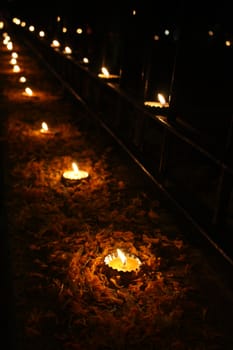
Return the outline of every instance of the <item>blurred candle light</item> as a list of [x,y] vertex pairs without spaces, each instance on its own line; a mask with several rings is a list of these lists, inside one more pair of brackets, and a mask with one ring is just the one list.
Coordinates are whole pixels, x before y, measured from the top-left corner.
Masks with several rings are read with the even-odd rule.
[[72,54],[72,49],[68,46],[67,45],[64,49],[63,53],[66,54]]
[[19,64],[18,66],[17,64],[13,66],[13,72],[17,73],[21,71],[20,70]]
[[14,65],[17,64],[17,59],[15,58],[11,58],[10,63],[10,64]]
[[80,35],[80,34],[84,33],[83,32],[82,28],[78,27],[76,30],[76,33]]
[[35,30],[35,28],[32,24],[31,26],[30,24],[29,29],[30,32],[34,32]]
[[17,52],[12,52],[11,56],[13,57],[11,58],[17,59],[18,57],[18,56]]
[[33,94],[33,92],[31,88],[27,87],[26,87],[24,91],[24,94],[28,96],[32,96]]
[[82,61],[84,64],[88,64],[89,63],[89,59],[87,57],[83,57]]
[[7,44],[7,48],[9,51],[13,50],[13,44],[10,40]]
[[98,77],[103,78],[101,79],[112,80],[119,79],[119,75],[111,74],[109,72],[107,68],[106,67],[102,67],[101,69],[101,73],[98,74]]
[[45,32],[42,30],[40,30],[39,33],[39,37],[42,37],[40,38],[45,37]]
[[51,129],[52,128],[49,128],[47,123],[46,122],[42,122],[40,132],[41,133],[45,135],[52,135],[57,133],[56,131]]
[[24,83],[26,82],[26,77],[22,76],[19,78],[19,82]]
[[57,48],[60,47],[60,44],[58,40],[56,39],[54,39],[51,44],[51,47]]

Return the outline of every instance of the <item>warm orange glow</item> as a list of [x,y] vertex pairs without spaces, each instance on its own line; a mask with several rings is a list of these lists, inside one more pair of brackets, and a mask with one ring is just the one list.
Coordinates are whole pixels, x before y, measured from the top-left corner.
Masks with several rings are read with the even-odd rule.
[[82,28],[81,29],[80,27],[76,29],[76,33],[78,34],[82,34],[83,31]]
[[29,31],[34,32],[35,31],[35,27],[32,25],[29,26]]
[[26,87],[25,90],[26,95],[31,96],[33,95],[33,91],[30,89],[32,88]]
[[14,65],[17,64],[17,59],[15,58],[11,58],[10,63],[10,64]]
[[42,122],[42,132],[47,132],[48,130],[48,126],[46,122]]
[[12,50],[13,48],[13,44],[10,40],[7,44],[7,48],[8,50]]
[[163,105],[167,104],[166,103],[165,97],[160,93],[158,93],[158,96],[157,94],[159,102]]
[[106,67],[102,67],[101,70],[102,74],[107,77],[109,77],[109,72],[107,68]]
[[16,52],[12,52],[11,56],[13,57],[11,58],[17,59],[18,58],[18,54]]
[[39,33],[40,38],[41,37],[45,37],[45,33],[42,29]]
[[24,83],[26,82],[26,77],[22,76],[19,78],[19,82]]
[[52,42],[51,46],[54,47],[60,47],[60,44],[58,40],[54,39]]
[[14,65],[13,68],[13,72],[17,72],[16,73],[20,71],[20,69],[19,65]]
[[66,46],[63,52],[66,54],[72,54],[72,49],[68,46]]

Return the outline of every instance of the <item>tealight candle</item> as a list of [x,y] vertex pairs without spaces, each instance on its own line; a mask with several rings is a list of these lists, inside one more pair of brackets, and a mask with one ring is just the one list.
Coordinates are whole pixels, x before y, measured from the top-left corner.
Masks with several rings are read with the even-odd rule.
[[19,82],[24,83],[26,82],[26,77],[22,76],[19,78]]
[[31,88],[27,87],[26,87],[23,94],[27,96],[32,96],[33,94],[33,92]]
[[163,95],[159,93],[158,96],[158,100],[160,101],[145,101],[144,104],[146,106],[158,108],[168,108],[169,106],[169,105],[166,101]]
[[101,72],[103,73],[99,73],[98,76],[100,78],[108,80],[112,80],[119,79],[119,75],[111,74],[109,72],[107,69],[108,68],[102,67]]
[[47,135],[51,135],[56,133],[56,132],[48,128],[48,126],[46,122],[42,122],[41,129],[40,128],[40,133]]
[[20,70],[19,64],[18,66],[17,64],[13,66],[13,72],[17,73],[21,71]]
[[67,181],[69,183],[74,183],[83,179],[86,179],[89,175],[89,173],[83,170],[80,170],[78,166],[74,161],[72,164],[72,170],[68,170],[64,172],[62,176],[63,180]]
[[117,254],[110,254],[106,256],[104,260],[105,264],[114,270],[125,272],[135,272],[139,270],[141,263],[141,262],[138,257],[137,257],[133,255],[123,253],[120,249],[117,249]]
[[169,106],[169,104],[168,103],[162,104],[161,102],[155,101],[145,101],[144,104],[146,106],[158,108],[165,108],[163,107],[168,108]]

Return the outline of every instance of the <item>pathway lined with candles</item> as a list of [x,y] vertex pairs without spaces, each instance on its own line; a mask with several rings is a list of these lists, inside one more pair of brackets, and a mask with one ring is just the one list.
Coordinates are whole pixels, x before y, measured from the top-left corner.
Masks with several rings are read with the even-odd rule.
[[[7,213],[4,224],[10,252],[11,276],[5,280],[12,282],[14,295],[10,300],[14,306],[10,311],[16,328],[12,335],[19,350],[51,350],[155,349],[165,350],[233,349],[232,324],[233,308],[232,295],[229,290],[223,289],[220,277],[208,263],[208,258],[196,247],[189,243],[186,228],[178,223],[140,171],[105,133],[89,120],[86,114],[77,103],[67,96],[61,87],[32,56],[28,50],[13,41],[13,50],[19,54],[17,60],[22,71],[14,72],[10,64],[11,52],[2,42],[0,50],[2,102],[4,106],[3,136],[4,148],[2,162],[4,168],[5,207]],[[72,170],[77,173],[79,169],[87,174],[82,180],[74,175],[74,181],[64,181],[64,172],[71,170],[73,164],[78,165]],[[43,122],[48,126],[57,132],[41,132]],[[124,268],[114,268],[113,258],[117,260],[117,266],[122,263]],[[22,74],[26,77],[26,83],[19,80]],[[30,88],[30,94],[25,94],[25,87]],[[126,271],[127,257],[131,266]],[[119,250],[123,256],[123,260],[119,261]]]

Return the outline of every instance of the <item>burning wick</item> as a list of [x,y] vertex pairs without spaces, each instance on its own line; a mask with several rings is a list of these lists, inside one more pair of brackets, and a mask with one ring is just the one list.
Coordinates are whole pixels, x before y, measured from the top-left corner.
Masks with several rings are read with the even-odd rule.
[[19,64],[18,66],[17,64],[13,66],[13,72],[17,72],[15,73],[20,72],[20,69]]
[[168,108],[169,106],[169,105],[166,101],[165,96],[164,98],[163,94],[159,93],[158,94],[157,96],[159,101],[146,101],[145,100],[144,105],[152,107],[157,107],[161,108],[165,107]]
[[19,78],[19,82],[24,83],[26,82],[26,77],[22,76]]
[[33,91],[28,87],[26,87],[24,91],[24,93],[28,96],[32,96],[33,95]]
[[157,97],[158,95],[158,99],[162,106],[165,106],[166,102],[165,97],[160,93],[158,93]]
[[101,77],[103,76],[107,78],[110,76],[108,75],[110,75],[108,70],[106,69],[108,68],[103,67],[101,68],[102,74],[98,75]]
[[113,269],[118,271],[129,272],[136,271],[140,268],[141,262],[137,257],[133,255],[125,254],[119,249],[117,249],[117,255],[113,254],[111,254],[105,257],[104,261],[106,265],[107,265]]
[[84,171],[79,169],[78,165],[74,162],[73,161],[72,166],[73,170],[69,170],[64,172],[63,175],[62,175],[64,179],[74,181],[81,180],[87,178],[89,176],[88,172]]
[[40,131],[42,134],[50,134],[53,132],[50,131],[46,122],[42,122],[41,128]]
[[106,67],[102,67],[101,70],[102,73],[100,73],[99,72],[98,77],[105,79],[118,79],[119,77],[119,76],[114,74],[110,74],[107,68]]

